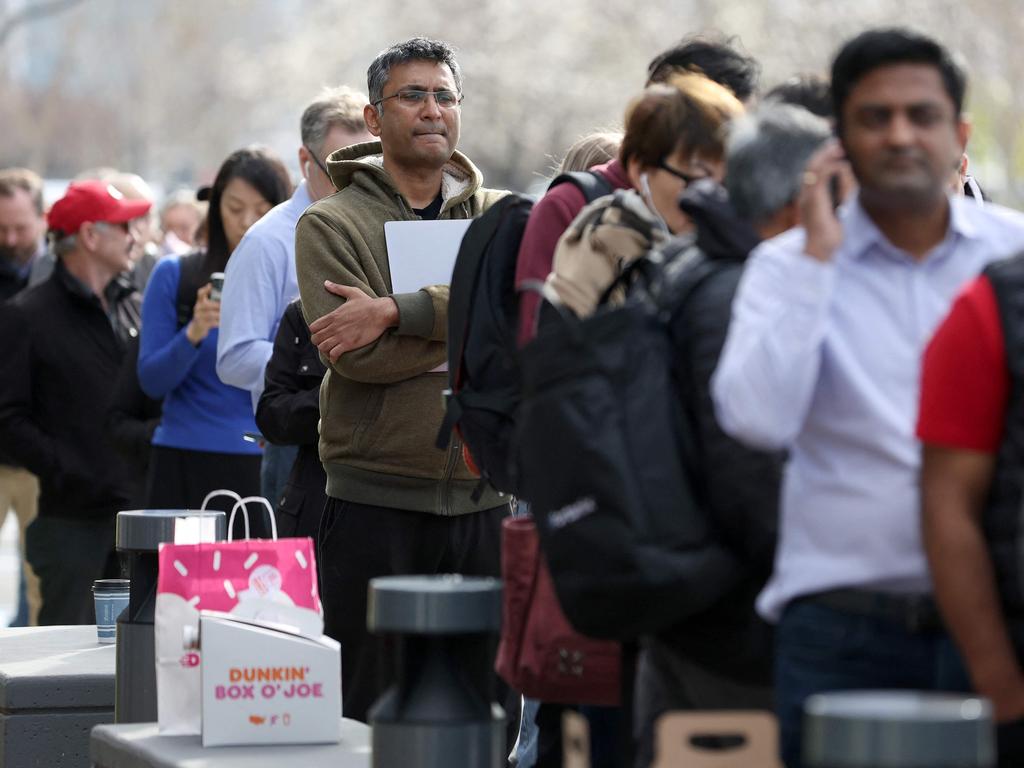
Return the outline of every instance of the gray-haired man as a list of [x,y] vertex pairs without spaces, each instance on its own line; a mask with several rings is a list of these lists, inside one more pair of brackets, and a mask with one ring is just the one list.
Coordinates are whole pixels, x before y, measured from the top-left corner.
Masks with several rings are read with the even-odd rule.
[[694,183],[684,193],[679,204],[696,225],[701,261],[710,266],[710,273],[696,287],[674,319],[681,331],[675,337],[686,340],[679,351],[680,371],[684,378],[681,395],[695,441],[688,472],[702,481],[698,489],[702,506],[745,570],[739,584],[706,613],[647,643],[639,663],[636,712],[639,731],[638,766],[651,764],[654,721],[666,711],[681,709],[766,709],[771,707],[772,649],[770,628],[755,614],[754,601],[771,572],[775,547],[781,460],[779,455],[750,450],[724,434],[713,416],[709,383],[726,338],[733,298],[748,254],[759,243],[800,223],[797,201],[807,161],[831,134],[827,122],[796,106],[769,104],[732,124],[726,149],[725,190],[711,182]]
[[[280,321],[288,304],[298,296],[295,268],[295,225],[303,211],[313,202],[334,193],[335,188],[326,171],[325,158],[337,149],[367,140],[369,136],[363,118],[366,97],[347,87],[326,89],[304,110],[300,124],[302,145],[297,152],[303,180],[289,200],[277,206],[250,228],[232,255],[227,268],[221,302],[220,329],[217,351],[217,374],[224,383],[247,390],[251,393],[254,412],[264,386],[264,376]],[[266,445],[261,469],[262,493],[277,505],[297,451],[295,446]],[[311,531],[298,530],[303,536]],[[296,530],[285,530],[293,536]]]

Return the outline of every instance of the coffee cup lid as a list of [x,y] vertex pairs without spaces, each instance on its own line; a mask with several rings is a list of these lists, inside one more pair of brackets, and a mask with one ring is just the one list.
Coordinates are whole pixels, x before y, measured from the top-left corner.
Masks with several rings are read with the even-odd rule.
[[126,579],[102,579],[95,580],[92,588],[94,592],[127,592],[130,588],[130,580]]

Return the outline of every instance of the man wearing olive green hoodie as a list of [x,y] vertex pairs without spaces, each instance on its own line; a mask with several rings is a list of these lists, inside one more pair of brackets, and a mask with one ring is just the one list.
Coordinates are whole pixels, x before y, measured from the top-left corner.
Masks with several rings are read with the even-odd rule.
[[423,573],[499,574],[500,524],[509,507],[497,494],[485,493],[477,504],[470,499],[477,482],[465,467],[457,441],[443,452],[434,443],[443,415],[441,394],[448,377],[434,370],[446,360],[448,285],[427,286],[412,294],[393,294],[383,223],[396,220],[473,218],[503,195],[482,188],[480,171],[455,149],[460,128],[461,73],[449,45],[419,37],[383,51],[368,69],[370,102],[363,112],[369,131],[381,140],[349,146],[330,155],[327,165],[338,192],[309,206],[296,228],[297,273],[303,308],[315,343],[330,366],[321,388],[320,456],[326,470],[328,500],[317,535],[327,633],[341,643],[344,715],[362,720],[392,674],[391,661],[366,634],[366,600],[368,579],[383,575]]

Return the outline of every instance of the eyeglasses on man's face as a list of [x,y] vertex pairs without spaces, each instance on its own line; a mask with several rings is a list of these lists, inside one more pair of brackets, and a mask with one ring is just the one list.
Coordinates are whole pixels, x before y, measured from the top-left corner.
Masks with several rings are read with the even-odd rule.
[[119,231],[125,234],[134,234],[134,221],[122,222],[95,221],[94,223],[95,227],[101,230],[112,231]]
[[432,95],[438,107],[442,109],[452,109],[458,107],[463,100],[463,96],[455,91],[449,90],[426,91],[417,89],[404,89],[392,95],[376,100],[373,104],[377,106],[388,100],[397,99],[402,106],[413,109],[422,107]]
[[312,150],[307,144],[302,144],[314,162],[327,178],[330,179],[330,174],[324,162],[320,159],[319,155]]
[[692,174],[684,172],[672,167],[663,160],[658,163],[659,168],[680,179],[687,185],[689,185],[699,180],[707,178],[709,174],[705,172],[697,174]]

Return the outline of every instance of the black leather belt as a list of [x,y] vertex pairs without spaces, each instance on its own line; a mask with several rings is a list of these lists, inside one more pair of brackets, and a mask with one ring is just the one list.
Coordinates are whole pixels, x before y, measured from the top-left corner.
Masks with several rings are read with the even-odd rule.
[[944,624],[933,598],[926,594],[906,594],[888,593],[854,589],[839,589],[809,595],[801,599],[847,613],[873,617],[897,623],[908,632],[914,633],[944,630]]

